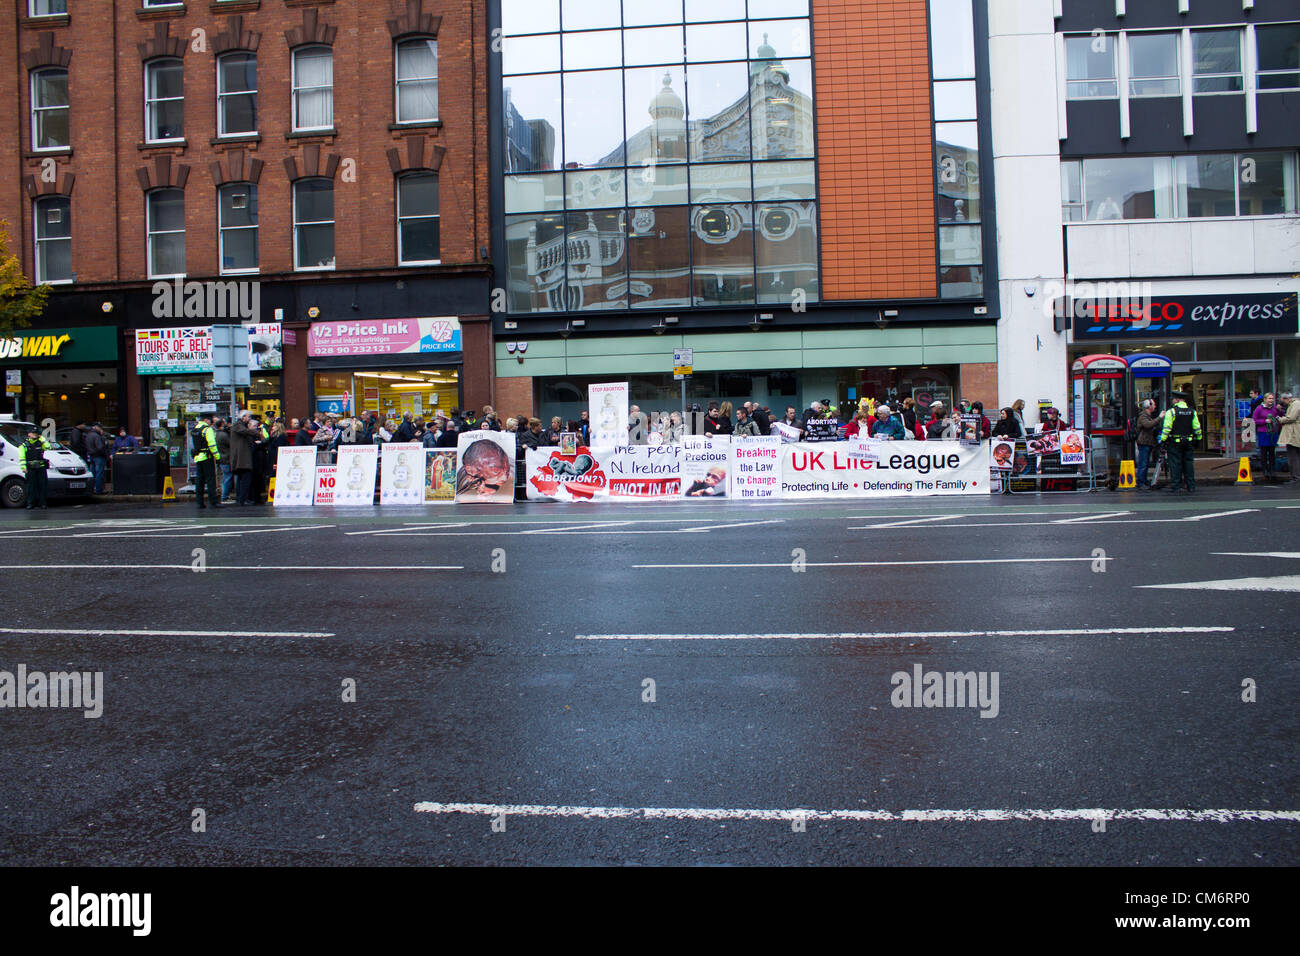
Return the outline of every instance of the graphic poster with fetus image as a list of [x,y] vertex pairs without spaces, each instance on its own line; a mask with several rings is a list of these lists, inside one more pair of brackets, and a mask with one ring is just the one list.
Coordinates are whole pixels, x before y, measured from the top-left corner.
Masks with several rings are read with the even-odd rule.
[[282,446],[278,449],[274,507],[309,507],[313,505],[315,488],[316,449],[310,446]]
[[688,437],[683,441],[681,472],[681,484],[683,495],[688,498],[715,498],[726,497],[729,491],[730,438],[710,438]]
[[610,448],[628,444],[629,406],[628,382],[604,384],[592,384],[589,389],[590,448]]
[[458,463],[456,479],[456,503],[479,503],[512,504],[514,499],[516,452],[516,435],[510,432],[470,431],[458,435]]
[[425,502],[435,504],[454,504],[455,498],[457,463],[457,452],[450,449],[425,449],[426,456],[425,473]]
[[991,469],[995,472],[1008,472],[1012,470],[1015,458],[1015,441],[1011,439],[998,438],[990,440],[990,449]]
[[1082,433],[1078,431],[1063,431],[1058,433],[1060,448],[1060,460],[1062,465],[1083,465],[1085,461],[1085,453]]
[[425,450],[420,443],[391,443],[381,446],[380,471],[381,505],[423,504],[424,499]]
[[372,506],[374,502],[374,491],[378,460],[379,447],[375,445],[357,445],[341,444],[338,449],[334,505],[339,506]]

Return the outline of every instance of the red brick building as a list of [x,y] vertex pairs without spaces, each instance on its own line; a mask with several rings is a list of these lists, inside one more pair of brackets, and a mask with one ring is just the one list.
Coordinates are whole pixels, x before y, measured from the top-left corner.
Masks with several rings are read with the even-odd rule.
[[[215,322],[259,323],[261,366],[236,398],[242,406],[293,417],[320,408],[400,414],[492,401],[492,342],[489,299],[485,9],[482,3],[423,0],[115,0],[93,4],[62,0],[7,0],[0,43],[0,94],[17,105],[0,140],[0,159],[11,172],[0,191],[0,212],[27,275],[56,287],[40,330],[72,333],[59,355],[31,355],[11,364],[24,372],[18,412],[67,426],[84,417],[178,444],[187,405],[230,401],[175,354],[137,367],[136,335],[188,340]],[[385,322],[404,333],[388,340],[370,333]]]

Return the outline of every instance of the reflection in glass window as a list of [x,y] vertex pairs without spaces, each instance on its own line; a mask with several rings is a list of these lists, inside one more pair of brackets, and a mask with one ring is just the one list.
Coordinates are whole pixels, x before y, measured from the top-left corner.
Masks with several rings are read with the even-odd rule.
[[614,0],[561,0],[561,28],[566,31],[595,29],[620,26],[621,17],[620,4]]
[[563,207],[563,193],[564,185],[563,174],[558,172],[543,174],[522,174],[510,175],[505,178],[505,211],[511,213],[537,211],[561,211]]
[[1175,158],[1176,182],[1176,215],[1189,218],[1234,216],[1236,208],[1234,157],[1231,153],[1216,155],[1180,156]]
[[1296,194],[1296,153],[1252,153],[1238,156],[1236,160],[1239,181],[1240,215],[1251,216],[1293,214],[1297,211]]
[[1061,162],[1062,212],[1064,222],[1082,221],[1084,217],[1084,209],[1082,195],[1082,173],[1080,160]]
[[507,172],[522,172],[560,169],[563,151],[560,74],[510,78],[506,83],[503,96],[504,140],[506,151],[505,167]]
[[685,0],[685,18],[688,23],[696,22],[742,20],[746,18],[746,0]]
[[1193,93],[1239,92],[1243,90],[1241,51],[1242,30],[1233,29],[1229,30],[1199,30],[1191,32],[1193,51]]
[[1132,97],[1157,96],[1175,96],[1180,94],[1179,45],[1179,36],[1173,33],[1129,33],[1127,38],[1129,57],[1129,92]]
[[502,66],[504,75],[551,72],[560,69],[560,39],[558,35],[542,35],[512,38],[506,37],[502,39]]
[[627,162],[629,166],[644,166],[649,164],[686,162],[688,143],[685,105],[682,96],[685,86],[685,71],[680,65],[625,70],[623,78],[627,122]]
[[501,0],[501,21],[503,35],[509,35],[553,32],[559,30],[559,0]]
[[686,49],[688,62],[742,60],[747,58],[747,35],[746,26],[742,21],[710,24],[692,25],[686,27]]
[[752,198],[751,177],[751,166],[747,163],[696,165],[691,168],[690,191],[692,203],[747,202]]
[[938,79],[973,79],[975,75],[973,14],[971,0],[930,0],[930,24],[933,78]]
[[1116,75],[1116,39],[1112,34],[1098,37],[1080,36],[1066,38],[1067,77],[1067,99],[1112,98],[1119,96]]
[[694,207],[691,211],[691,244],[694,267],[693,282],[694,304],[698,306],[746,304],[755,302],[754,275],[754,253],[752,223],[752,205],[745,203]]
[[566,206],[571,209],[593,207],[605,208],[620,207],[626,204],[625,186],[626,172],[620,169],[594,169],[565,173]]
[[690,67],[688,75],[688,115],[690,131],[690,157],[693,162],[749,160],[751,151],[748,109],[750,83],[747,65],[743,63],[725,63]]
[[628,27],[679,23],[683,22],[682,0],[622,0],[623,24]]
[[757,267],[757,302],[775,304],[792,302],[796,290],[801,290],[808,301],[819,301],[818,254],[815,203],[758,204],[755,208],[755,232],[754,237]]
[[625,211],[621,208],[613,210],[590,210],[567,213],[567,292],[570,310],[593,311],[627,308]]
[[219,233],[221,270],[222,274],[258,272],[258,223],[257,186],[250,183],[235,183],[222,186],[219,191]]
[[683,165],[667,165],[646,163],[641,168],[629,168],[627,186],[629,204],[635,206],[657,206],[685,204],[688,200],[687,189],[688,169]]
[[505,223],[508,267],[507,288],[508,309],[513,312],[563,311],[565,263],[563,215],[558,213],[526,216],[506,216]]
[[983,266],[940,266],[940,298],[977,298],[983,296]]
[[974,81],[946,81],[934,83],[934,118],[936,122],[968,120],[975,120],[977,116],[977,106],[975,85]]
[[766,61],[789,57],[806,57],[811,55],[809,22],[803,19],[768,21],[750,21],[749,26],[749,45],[750,57],[755,60]]
[[565,73],[564,82],[565,168],[623,165],[625,156],[623,142],[624,128],[621,98],[609,95],[622,87],[621,71]]
[[257,129],[257,61],[255,53],[238,52],[223,55],[218,61],[218,135],[238,135],[255,133]]
[[621,33],[617,30],[581,33],[564,33],[563,38],[563,47],[564,69],[569,70],[577,70],[616,67],[622,65],[622,52]]
[[669,308],[690,306],[690,272],[688,232],[689,210],[683,206],[642,206],[631,209],[628,230],[629,299],[632,308]]
[[772,63],[755,76],[751,98],[754,160],[811,157],[814,151],[813,142],[814,115],[813,110],[811,61],[806,59]]
[[940,264],[945,265],[976,265],[982,263],[982,227],[977,225],[942,225],[940,229]]
[[684,40],[683,27],[679,26],[649,27],[625,30],[623,35],[624,45],[624,65],[628,67],[644,66],[658,64],[678,64],[684,61]]
[[1083,164],[1084,196],[1088,221],[1109,220],[1169,218],[1173,212],[1171,169],[1171,157],[1119,157],[1085,160]]
[[34,279],[37,284],[46,283],[68,282],[72,280],[71,245],[70,199],[65,196],[48,196],[37,200],[34,205],[36,266]]
[[978,131],[977,123],[936,123],[936,166],[939,222],[978,222],[981,218]]
[[788,199],[815,199],[815,163],[795,161],[776,161],[753,164],[754,197],[759,201],[768,201]]
[[1256,34],[1258,88],[1262,90],[1300,88],[1300,23],[1257,25]]

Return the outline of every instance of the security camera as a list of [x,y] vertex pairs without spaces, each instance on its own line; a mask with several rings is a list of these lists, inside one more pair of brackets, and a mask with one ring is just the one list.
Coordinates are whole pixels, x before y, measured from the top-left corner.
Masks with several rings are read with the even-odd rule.
[[507,352],[510,354],[515,354],[517,347],[517,342],[508,342],[506,344]]
[[1024,285],[1024,291],[1026,295],[1031,298],[1035,296],[1037,291],[1037,285],[1032,283]]

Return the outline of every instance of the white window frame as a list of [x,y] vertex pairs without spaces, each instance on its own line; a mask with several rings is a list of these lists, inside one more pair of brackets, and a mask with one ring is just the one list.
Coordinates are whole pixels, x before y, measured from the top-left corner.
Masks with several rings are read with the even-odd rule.
[[[182,131],[184,124],[184,87],[183,60],[175,57],[164,57],[151,60],[144,64],[145,141],[147,143],[184,142],[184,133],[177,137],[157,138],[153,136],[154,122],[153,108],[155,104],[179,100],[182,105]],[[182,91],[179,97],[150,98],[150,73],[152,68],[164,64],[173,64],[182,65]]]
[[[1110,78],[1074,80],[1069,79],[1069,49],[1072,41],[1086,42],[1090,44],[1096,40],[1092,34],[1075,35],[1065,35],[1063,44],[1065,81],[1064,86],[1067,101],[1110,100],[1120,97],[1119,43],[1119,33],[1106,33],[1102,37],[1107,41],[1112,65],[1112,74]],[[1072,95],[1069,88],[1073,85],[1084,85],[1108,82],[1115,85],[1115,93],[1107,95]]]
[[[440,197],[441,182],[437,174],[427,171],[417,171],[398,177],[396,186],[397,232],[398,266],[404,267],[434,265],[441,264]],[[402,224],[404,220],[438,220],[439,228],[438,258],[430,260],[406,260],[402,249]],[[402,216],[402,183],[418,176],[432,176],[438,188],[438,212],[431,215],[421,214]]]
[[[331,192],[335,191],[333,181],[322,177],[310,177],[294,181],[291,185],[293,226],[292,233],[294,268],[295,272],[310,272],[335,271],[337,261],[337,211],[332,219],[327,220],[304,222],[299,220],[297,190],[299,185],[316,181],[330,182]],[[299,263],[300,245],[298,231],[301,226],[319,226],[327,223],[331,226],[334,249],[330,264],[323,266],[319,265],[305,266]]]
[[[1131,99],[1166,98],[1176,98],[1181,96],[1186,80],[1182,75],[1182,37],[1178,30],[1144,30],[1128,32],[1127,67],[1127,96]],[[1171,37],[1175,45],[1174,55],[1175,71],[1172,75],[1134,77],[1132,69],[1132,41],[1134,37],[1146,38],[1155,36]],[[1173,79],[1177,84],[1177,88],[1171,92],[1145,93],[1134,92],[1133,83],[1166,82]]]
[[[30,141],[34,152],[53,152],[67,150],[71,145],[71,127],[70,120],[71,104],[49,107],[37,106],[37,91],[38,81],[41,76],[54,73],[62,73],[66,80],[70,80],[69,70],[63,67],[43,67],[32,71],[29,80],[30,122]],[[68,113],[69,123],[68,142],[57,146],[38,146],[38,115],[43,112],[51,112],[62,109]]]
[[65,279],[52,280],[41,273],[41,245],[57,242],[67,242],[71,248],[71,236],[55,238],[41,238],[40,233],[42,207],[55,200],[61,200],[67,203],[69,220],[71,219],[71,207],[70,196],[56,195],[38,197],[33,203],[33,271],[36,285],[71,285],[74,281],[71,276]]
[[143,8],[157,8],[176,7],[183,6],[183,0],[143,0]]
[[[333,48],[326,45],[319,44],[299,47],[293,50],[291,54],[291,103],[293,130],[297,132],[321,130],[329,130],[334,128],[333,101]],[[298,58],[301,53],[318,53],[323,51],[329,54],[331,63],[331,81],[328,87],[323,86],[301,87],[298,80]],[[327,89],[330,93],[330,115],[328,124],[317,126],[302,126],[299,120],[299,95],[303,92],[318,92]]]
[[[245,188],[251,197],[255,197],[257,192],[257,184],[249,182],[237,182],[235,183],[226,183],[218,187],[217,207],[218,229],[218,254],[219,270],[222,275],[247,275],[260,273],[260,210],[257,222],[250,226],[226,226],[222,220],[224,206],[222,200],[224,191],[240,187]],[[224,245],[227,231],[252,231],[258,244],[257,263],[253,268],[238,269],[225,267]]]
[[1260,78],[1267,76],[1278,76],[1294,74],[1300,74],[1300,69],[1264,70],[1259,68],[1258,45],[1258,33],[1259,29],[1276,26],[1296,26],[1294,21],[1273,23],[1260,23],[1254,24],[1254,41],[1252,45],[1254,56],[1254,72],[1256,79],[1256,88],[1260,94],[1284,92],[1294,92],[1300,88],[1300,78],[1295,86],[1265,88],[1259,83]]
[[[435,92],[434,116],[415,119],[404,119],[401,114],[401,102],[400,91],[403,83],[425,82],[432,80],[437,88],[439,76],[439,53],[437,39],[430,37],[409,37],[396,42],[394,49],[394,115],[398,124],[410,124],[414,125],[437,122],[440,115],[440,100]],[[400,79],[400,60],[402,47],[413,43],[429,43],[433,45],[434,57],[434,72],[432,76],[424,77],[411,77],[404,80]]]
[[[1244,46],[1244,30],[1238,27],[1211,27],[1190,30],[1189,71],[1188,79],[1192,95],[1197,96],[1222,95],[1243,95],[1245,91],[1246,60]],[[1196,73],[1195,68],[1195,42],[1198,34],[1211,33],[1220,33],[1234,31],[1238,39],[1238,50],[1240,69],[1232,73]],[[1196,89],[1196,83],[1198,79],[1230,78],[1235,76],[1240,79],[1242,88],[1238,90],[1201,91]]]
[[[52,12],[37,12],[37,8],[42,0],[28,0],[28,16],[32,18],[62,16],[67,15],[67,5],[66,0],[62,0],[63,4],[63,10]],[[44,0],[47,5],[57,0]]]
[[[233,138],[257,136],[260,117],[258,108],[259,78],[259,65],[256,52],[245,50],[232,50],[216,58],[217,134],[219,138]],[[252,57],[254,64],[254,85],[252,90],[222,91],[222,61],[235,56]],[[229,132],[225,130],[225,118],[223,98],[248,95],[250,92],[253,96],[255,116],[255,124],[252,130]]]
[[149,279],[166,279],[186,276],[186,272],[162,274],[158,274],[153,271],[154,259],[154,244],[155,236],[167,236],[179,234],[184,238],[187,232],[183,225],[180,230],[154,230],[152,220],[152,201],[155,196],[164,192],[178,191],[184,201],[184,191],[173,187],[164,187],[151,190],[145,195],[146,209],[146,236],[147,240],[146,255],[147,259],[146,268]]

